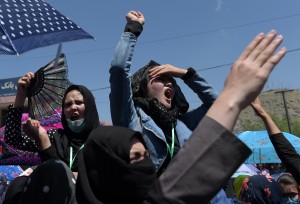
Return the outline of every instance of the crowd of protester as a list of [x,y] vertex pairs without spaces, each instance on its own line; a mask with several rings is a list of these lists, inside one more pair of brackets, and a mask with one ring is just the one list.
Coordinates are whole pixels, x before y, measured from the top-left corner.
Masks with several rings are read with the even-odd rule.
[[[126,16],[126,26],[116,47],[110,67],[110,101],[112,126],[101,126],[93,94],[83,85],[70,85],[66,90],[62,103],[61,129],[46,129],[36,120],[29,118],[22,123],[22,115],[28,87],[35,76],[31,71],[19,79],[15,103],[9,106],[5,129],[5,141],[10,145],[25,151],[38,152],[42,163],[34,168],[31,174],[18,177],[11,182],[5,197],[5,204],[31,203],[82,204],[104,204],[129,203],[133,204],[210,203],[248,203],[252,204],[277,203],[299,203],[300,195],[300,158],[295,149],[282,133],[260,103],[258,96],[272,71],[286,53],[286,47],[278,49],[284,38],[273,29],[268,34],[260,33],[255,37],[236,60],[225,80],[223,92],[219,93],[192,67],[186,69],[167,64],[160,64],[152,60],[133,74],[130,73],[134,50],[138,37],[142,33],[145,19],[142,13],[137,11],[129,11]],[[278,155],[287,171],[273,177],[269,174],[249,175],[241,175],[233,180],[233,195],[227,196],[225,187],[238,167],[251,155],[251,150],[232,133],[236,120],[243,109],[250,104],[257,115],[261,118]],[[198,96],[203,104],[189,112],[189,105],[176,80],[182,80]]]

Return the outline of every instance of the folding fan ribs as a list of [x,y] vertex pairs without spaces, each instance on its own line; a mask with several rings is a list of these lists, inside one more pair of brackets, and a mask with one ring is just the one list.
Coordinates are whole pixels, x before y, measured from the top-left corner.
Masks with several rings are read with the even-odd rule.
[[67,65],[65,55],[61,54],[55,67],[55,60],[52,61],[45,66],[39,69],[35,74],[35,77],[31,81],[27,96],[28,98],[28,102],[29,116],[34,119],[39,120],[47,119],[59,114],[59,110],[61,110],[62,101],[64,93],[68,86],[69,85],[67,77]]

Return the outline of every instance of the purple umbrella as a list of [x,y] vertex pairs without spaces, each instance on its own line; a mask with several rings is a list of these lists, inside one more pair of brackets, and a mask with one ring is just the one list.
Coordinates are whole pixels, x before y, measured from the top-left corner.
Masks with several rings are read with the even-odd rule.
[[241,172],[256,173],[260,171],[260,170],[256,168],[256,167],[251,164],[242,164],[238,169],[236,172]]
[[260,171],[260,170],[256,168],[256,167],[251,164],[242,164],[236,171],[232,176],[232,178],[235,178],[240,175],[255,175],[259,173]]

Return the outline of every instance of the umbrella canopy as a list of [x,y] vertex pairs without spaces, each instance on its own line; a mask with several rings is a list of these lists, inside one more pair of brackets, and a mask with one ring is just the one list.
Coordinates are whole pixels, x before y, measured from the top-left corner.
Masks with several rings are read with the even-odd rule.
[[68,18],[58,12],[58,11],[42,0],[0,0],[0,54],[5,54],[18,55],[26,51],[40,47],[70,41],[81,39],[92,38],[92,36],[78,26]]
[[[245,162],[246,163],[251,163],[249,164],[258,163],[281,163],[281,161],[278,156],[269,138],[269,136],[266,130],[261,130],[263,131],[248,131],[241,133],[237,135],[239,139],[241,139],[252,151],[252,153]],[[294,135],[290,134],[286,132],[283,132],[284,135],[294,147],[299,154],[300,152],[300,138]]]
[[255,174],[261,171],[254,166],[255,165],[249,164],[242,164],[238,169],[236,172],[246,172],[250,173]]
[[10,182],[20,175],[20,174],[24,172],[20,166],[14,166],[11,165],[7,166],[0,166],[0,203],[2,204],[5,199],[5,195]]
[[258,174],[260,171],[260,170],[256,168],[256,167],[251,164],[242,164],[236,171],[232,176],[232,178],[235,178],[240,175],[249,175],[249,176]]
[[13,180],[17,177],[22,173],[23,173],[23,169],[20,166],[16,165],[4,165],[2,166],[1,164],[0,169],[0,177],[2,178],[4,176],[6,177],[8,181],[12,181]]

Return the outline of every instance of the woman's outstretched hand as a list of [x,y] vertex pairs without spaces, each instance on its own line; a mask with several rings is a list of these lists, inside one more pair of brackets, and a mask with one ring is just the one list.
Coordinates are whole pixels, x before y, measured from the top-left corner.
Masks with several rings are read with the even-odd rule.
[[255,99],[261,91],[271,72],[284,56],[286,53],[286,48],[281,48],[277,53],[276,50],[283,41],[283,36],[279,34],[276,38],[277,33],[274,29],[266,35],[262,33],[257,35],[251,43],[246,48],[235,62],[232,67],[225,81],[224,89],[221,93],[206,115],[216,120],[229,130],[232,130],[235,124],[237,118],[241,111]]

